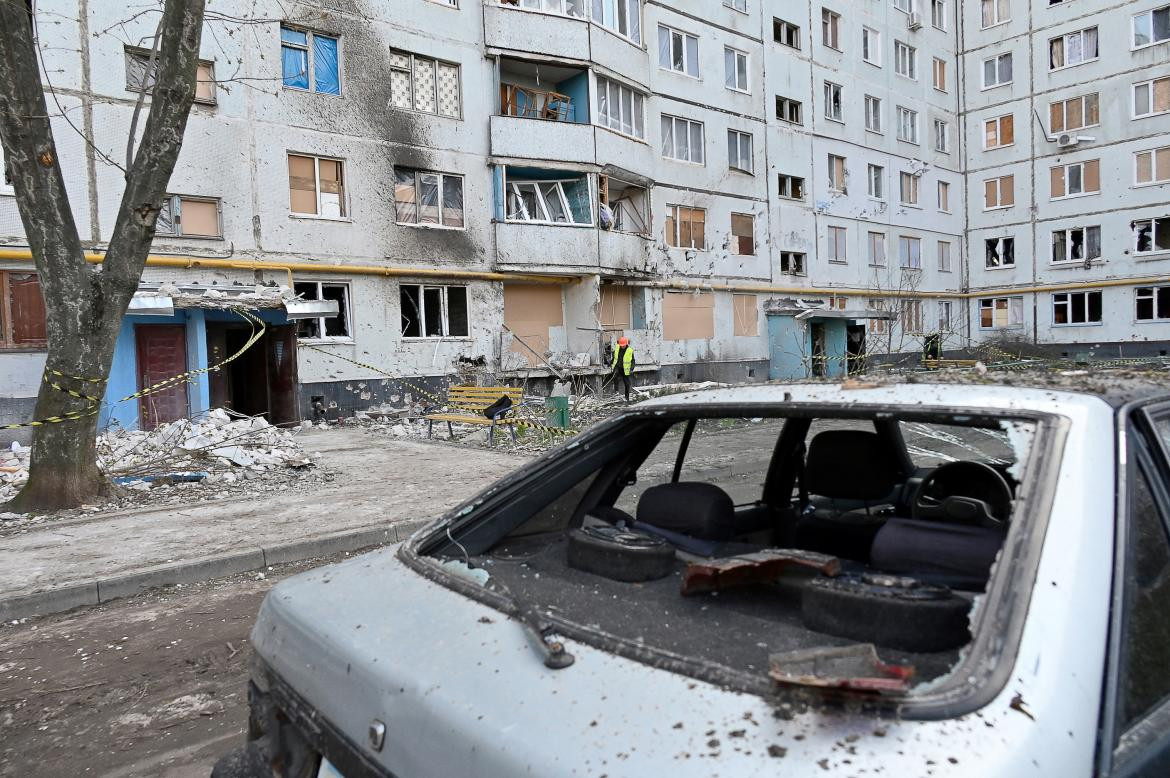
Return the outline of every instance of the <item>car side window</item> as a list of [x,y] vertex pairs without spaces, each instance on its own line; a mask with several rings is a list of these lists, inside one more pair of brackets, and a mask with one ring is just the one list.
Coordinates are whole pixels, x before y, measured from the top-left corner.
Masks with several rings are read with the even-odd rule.
[[1129,507],[1129,529],[1125,565],[1120,677],[1116,732],[1122,734],[1170,696],[1170,537],[1167,533],[1166,520],[1143,467],[1132,467]]

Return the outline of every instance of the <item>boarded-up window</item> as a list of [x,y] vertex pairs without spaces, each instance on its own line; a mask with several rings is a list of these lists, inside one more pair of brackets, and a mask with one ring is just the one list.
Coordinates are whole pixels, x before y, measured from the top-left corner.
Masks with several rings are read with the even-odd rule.
[[37,276],[32,273],[0,272],[0,348],[28,348],[43,347],[46,343],[45,307]]
[[670,340],[709,339],[714,337],[714,296],[712,292],[665,292],[663,299],[663,339]]
[[196,84],[195,101],[201,103],[212,104],[216,103],[214,74],[211,62],[199,62],[197,69],[197,77]]
[[1135,153],[1136,173],[1136,183],[1141,184],[1170,181],[1170,147],[1169,147]]
[[732,248],[734,252],[740,255],[755,255],[754,238],[754,217],[749,214],[741,214],[731,213]]
[[206,237],[217,238],[221,236],[219,201],[211,198],[197,198],[175,195],[166,195],[155,224],[156,235],[182,237]]
[[1050,185],[1052,198],[1100,192],[1100,169],[1099,160],[1088,160],[1088,161],[1053,167],[1050,172]]
[[679,205],[668,206],[665,227],[665,232],[667,244],[674,247],[703,250],[706,248],[705,241],[705,209],[691,208]]
[[290,201],[290,209],[293,213],[312,214],[330,218],[340,218],[346,216],[342,162],[338,160],[299,155],[288,154]]
[[510,350],[523,355],[531,366],[538,366],[544,363],[533,352],[543,357],[550,351],[550,328],[563,326],[562,291],[560,286],[516,284],[504,285],[504,323],[512,332],[514,337]]
[[619,286],[612,284],[601,285],[598,318],[603,330],[622,330],[631,328],[631,293],[629,287]]
[[[158,54],[152,67],[150,60],[150,51],[145,49],[126,47],[125,52],[126,90],[135,92],[144,91],[152,94],[155,84],[155,74],[158,64]],[[199,103],[212,104],[216,103],[214,71],[213,62],[200,60],[197,66],[196,85],[194,101]]]
[[751,294],[732,294],[733,318],[733,335],[738,336],[758,336],[758,318],[757,295]]

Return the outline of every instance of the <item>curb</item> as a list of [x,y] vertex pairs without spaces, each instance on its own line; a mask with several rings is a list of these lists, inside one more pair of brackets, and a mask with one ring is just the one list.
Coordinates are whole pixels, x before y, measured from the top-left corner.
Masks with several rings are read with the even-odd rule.
[[197,583],[246,572],[264,569],[270,565],[300,561],[333,554],[400,542],[431,520],[413,520],[381,527],[350,530],[263,548],[251,548],[174,563],[153,566],[130,573],[93,579],[44,591],[0,598],[0,622],[35,616],[43,616],[107,602],[168,585]]

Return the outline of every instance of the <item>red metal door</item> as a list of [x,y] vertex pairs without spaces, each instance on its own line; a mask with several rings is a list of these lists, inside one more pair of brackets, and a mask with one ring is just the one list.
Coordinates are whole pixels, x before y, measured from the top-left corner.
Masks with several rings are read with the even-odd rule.
[[[135,325],[137,352],[137,365],[140,391],[187,371],[185,340],[186,334],[184,325],[170,325]],[[162,390],[140,397],[140,422],[143,429],[152,429],[167,422],[186,417],[188,413],[187,382],[181,381]]]

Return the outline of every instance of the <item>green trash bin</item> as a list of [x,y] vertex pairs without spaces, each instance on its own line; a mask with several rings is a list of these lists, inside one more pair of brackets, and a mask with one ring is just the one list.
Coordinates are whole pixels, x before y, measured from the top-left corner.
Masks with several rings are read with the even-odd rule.
[[566,429],[570,427],[569,396],[551,396],[546,398],[545,402],[546,410],[546,424],[551,427]]

